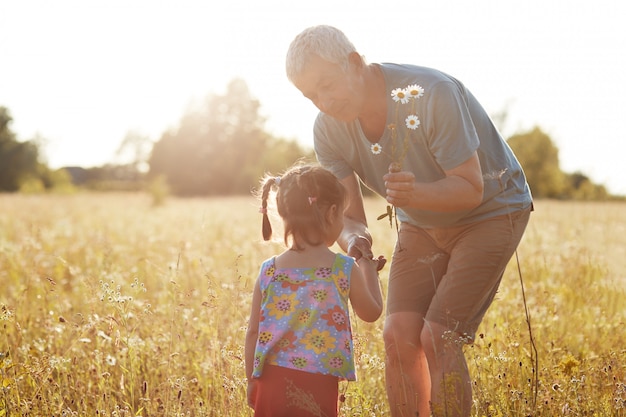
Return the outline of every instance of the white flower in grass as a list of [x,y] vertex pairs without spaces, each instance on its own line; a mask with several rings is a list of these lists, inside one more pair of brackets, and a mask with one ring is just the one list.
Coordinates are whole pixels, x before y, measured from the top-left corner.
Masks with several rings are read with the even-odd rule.
[[397,89],[392,90],[391,95],[392,97],[395,102],[402,102],[400,103],[405,104],[408,102],[410,98],[407,94],[405,90],[406,89],[399,88],[395,88]]
[[417,84],[413,84],[406,87],[406,94],[411,98],[417,99],[422,97],[424,94],[424,88],[421,86]]
[[381,153],[382,151],[382,146],[378,143],[373,143],[370,148],[372,153],[375,155],[377,155]]
[[417,116],[418,115],[410,115],[405,119],[406,127],[409,129],[414,130],[418,128],[421,122]]

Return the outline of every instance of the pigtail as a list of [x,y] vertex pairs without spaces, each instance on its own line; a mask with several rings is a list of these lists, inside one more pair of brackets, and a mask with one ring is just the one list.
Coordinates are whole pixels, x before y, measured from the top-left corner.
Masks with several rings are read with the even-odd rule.
[[272,229],[268,214],[267,206],[267,202],[270,191],[274,182],[274,178],[270,178],[265,181],[262,189],[261,204],[260,212],[262,213],[262,231],[263,239],[266,241],[270,240],[272,235]]
[[266,179],[264,183],[262,188],[261,201],[261,207],[259,211],[262,213],[262,231],[263,239],[266,241],[270,240],[272,235],[272,229],[268,214],[268,198],[273,185],[279,186],[280,181],[281,177],[271,177]]

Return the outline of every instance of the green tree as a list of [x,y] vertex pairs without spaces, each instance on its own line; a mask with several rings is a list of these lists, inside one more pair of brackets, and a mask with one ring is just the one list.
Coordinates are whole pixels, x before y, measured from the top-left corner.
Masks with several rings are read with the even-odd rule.
[[4,107],[0,107],[0,191],[18,191],[23,181],[32,182],[33,178],[39,178],[39,149],[35,141],[31,141],[21,142],[17,141],[16,136],[10,129],[10,125],[13,120],[9,113],[8,109]]
[[566,196],[566,177],[560,168],[559,162],[558,149],[547,134],[542,131],[539,127],[535,127],[531,131],[514,135],[508,139],[508,143],[517,157],[525,172],[530,187],[535,198],[562,198]]
[[178,129],[165,132],[159,141],[155,143],[149,162],[150,168],[150,177],[165,176],[172,193],[179,195],[221,195],[249,193],[266,170],[273,171],[284,168],[306,153],[298,146],[273,137],[264,130],[265,119],[259,115],[260,102],[252,97],[246,83],[239,78],[230,82],[224,95],[209,95],[202,105],[189,111],[182,117]]
[[574,172],[576,173],[566,175],[568,186],[570,196],[577,200],[593,200],[593,201],[610,199],[611,197],[605,186],[594,184],[587,176],[580,172]]

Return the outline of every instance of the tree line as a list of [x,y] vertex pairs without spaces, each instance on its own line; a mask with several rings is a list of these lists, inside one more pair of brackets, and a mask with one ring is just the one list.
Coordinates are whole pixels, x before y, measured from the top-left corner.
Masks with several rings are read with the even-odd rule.
[[[300,159],[314,161],[313,151],[300,145],[297,141],[273,136],[264,129],[265,120],[260,114],[261,103],[252,96],[245,81],[235,78],[228,85],[224,95],[211,94],[201,103],[186,111],[176,128],[166,131],[155,143],[146,137],[130,132],[120,145],[119,153],[126,153],[126,159],[93,168],[69,167],[53,171],[42,161],[39,140],[18,141],[15,133],[10,130],[11,117],[7,107],[0,107],[0,191],[13,192],[60,190],[76,187],[105,190],[159,190],[179,196],[200,196],[248,194],[254,189],[265,172],[280,172]],[[550,137],[537,126],[532,130],[513,135],[507,140],[525,170],[534,198],[592,200],[624,199],[624,196],[611,196],[603,185],[594,183],[582,172],[564,173],[559,166],[558,149]]]

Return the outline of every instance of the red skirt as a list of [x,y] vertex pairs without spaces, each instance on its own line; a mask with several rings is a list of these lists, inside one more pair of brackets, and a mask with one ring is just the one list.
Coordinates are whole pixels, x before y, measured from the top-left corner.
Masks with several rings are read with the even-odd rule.
[[338,417],[338,378],[334,376],[310,373],[266,364],[258,381],[254,417]]

